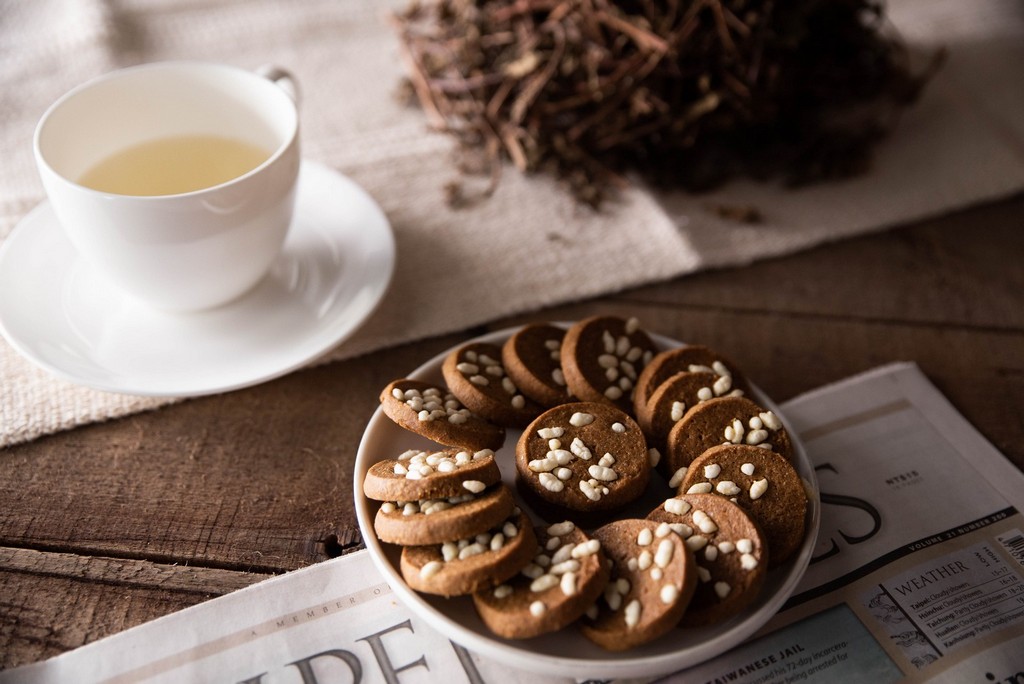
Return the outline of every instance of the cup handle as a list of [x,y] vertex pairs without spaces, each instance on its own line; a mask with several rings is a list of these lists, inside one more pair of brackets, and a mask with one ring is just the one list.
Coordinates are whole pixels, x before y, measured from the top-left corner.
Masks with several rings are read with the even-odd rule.
[[298,105],[300,97],[300,92],[297,80],[293,74],[284,68],[271,64],[265,64],[255,69],[255,73],[260,76],[269,80],[279,87]]

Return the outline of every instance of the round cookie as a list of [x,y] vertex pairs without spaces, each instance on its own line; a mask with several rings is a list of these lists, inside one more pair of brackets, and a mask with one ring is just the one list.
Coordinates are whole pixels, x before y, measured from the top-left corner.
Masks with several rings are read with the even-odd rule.
[[564,376],[571,393],[580,400],[611,404],[626,412],[631,412],[633,407],[632,399],[635,382],[656,351],[653,341],[640,327],[636,317],[626,320],[611,316],[596,316],[578,322],[567,331],[563,344],[561,357]]
[[638,415],[644,408],[658,387],[676,373],[683,372],[713,372],[716,376],[716,381],[712,383],[710,389],[714,397],[730,395],[739,390],[737,396],[749,393],[749,385],[733,362],[710,348],[700,345],[687,345],[680,348],[664,351],[656,355],[640,374],[635,384],[635,391],[633,396],[634,410]]
[[621,651],[650,641],[666,633],[679,623],[692,597],[697,581],[697,572],[693,557],[680,537],[654,521],[626,519],[614,522],[595,530],[592,536],[599,541],[611,565],[611,575],[602,600],[589,610],[580,626],[581,632],[600,647],[613,651]]
[[375,517],[374,528],[380,541],[407,546],[417,546],[467,538],[486,532],[508,518],[515,506],[515,502],[510,490],[503,483],[477,494],[469,493],[453,497],[391,502],[382,503]]
[[522,394],[511,377],[507,376],[502,360],[501,349],[493,344],[474,342],[455,349],[445,359],[442,365],[442,374],[451,393],[472,412],[496,424],[508,427],[523,427],[543,411],[543,407]]
[[693,627],[714,624],[740,612],[759,596],[767,574],[768,550],[762,531],[743,508],[723,497],[712,494],[683,494],[666,501],[648,515],[647,519],[667,525],[684,539],[687,547],[695,556],[698,580],[693,597],[682,619],[682,626]]
[[572,400],[561,366],[561,349],[566,330],[549,324],[529,324],[520,329],[507,340],[502,348],[502,359],[506,372],[522,393],[547,409]]
[[395,459],[386,459],[373,464],[368,470],[363,482],[363,492],[368,498],[379,501],[411,501],[452,497],[470,493],[477,493],[502,479],[492,449],[483,449],[473,452],[455,449],[445,449],[438,451],[408,450]]
[[640,428],[627,414],[608,404],[580,402],[558,406],[548,410],[532,422],[523,432],[516,446],[517,483],[521,490],[525,488],[541,500],[562,510],[589,512],[604,511],[619,508],[642,494],[650,478],[649,455]]
[[485,533],[442,544],[403,547],[400,561],[400,569],[407,584],[416,591],[445,596],[467,595],[493,587],[513,576],[529,563],[536,553],[538,547],[532,525],[526,515],[518,509],[501,525]]
[[499,449],[504,441],[506,430],[475,415],[458,401],[453,394],[429,383],[408,379],[401,379],[389,383],[379,395],[383,411],[392,420],[403,428],[444,445],[476,450],[483,449]]
[[540,547],[532,562],[510,580],[494,588],[475,593],[472,598],[478,614],[491,631],[504,638],[524,639],[559,630],[578,619],[599,597],[607,584],[609,573],[599,542],[591,539],[569,520],[549,526],[539,526],[534,530]]
[[694,406],[713,397],[711,387],[719,376],[712,373],[702,372],[681,372],[672,376],[658,387],[643,408],[637,412],[636,418],[649,443],[664,452],[668,434],[675,423],[682,419],[686,412]]
[[771,411],[765,410],[745,397],[721,397],[703,402],[693,407],[669,432],[661,470],[670,480],[670,486],[675,487],[683,469],[708,448],[725,443],[744,444],[775,451],[788,460],[792,460],[792,445],[787,432],[780,419]]
[[709,449],[691,463],[679,487],[680,494],[713,493],[736,502],[745,509],[763,530],[769,549],[769,566],[774,567],[787,560],[800,546],[804,538],[807,509],[807,498],[802,479],[791,464],[784,458],[775,452],[753,446],[726,444]]

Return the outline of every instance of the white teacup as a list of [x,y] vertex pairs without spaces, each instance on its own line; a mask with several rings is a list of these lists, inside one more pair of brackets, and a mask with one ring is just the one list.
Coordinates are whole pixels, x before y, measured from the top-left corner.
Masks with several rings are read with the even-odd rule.
[[[292,96],[274,79],[227,65],[193,62],[165,62],[129,68],[111,73],[71,90],[48,109],[37,126],[34,143],[36,159],[47,196],[64,231],[81,255],[123,290],[157,308],[174,311],[196,311],[226,303],[253,288],[279,253],[292,219],[300,158],[297,108]],[[100,190],[83,185],[83,175],[121,151],[143,147],[151,140],[167,140],[174,149],[180,138],[201,149],[201,140],[229,139],[262,149],[268,158],[231,179],[206,187],[175,192],[171,183],[155,194],[115,184]],[[158,176],[169,166],[156,160],[144,173],[126,171],[123,182]]]

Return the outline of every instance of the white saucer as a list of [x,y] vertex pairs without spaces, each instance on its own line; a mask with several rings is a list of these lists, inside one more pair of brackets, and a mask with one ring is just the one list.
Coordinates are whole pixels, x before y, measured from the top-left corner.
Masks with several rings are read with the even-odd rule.
[[0,249],[0,332],[17,351],[52,374],[82,385],[108,391],[153,396],[194,396],[240,388],[280,376],[318,357],[352,334],[368,317],[384,295],[393,271],[396,247],[389,222],[375,201],[351,180],[321,164],[304,161],[300,171],[295,218],[281,254],[256,288],[225,306],[197,313],[179,314],[156,311],[115,289],[103,276],[84,262],[66,239],[48,202],[41,203],[22,220]]
[[[469,597],[445,598],[413,592],[401,577],[399,547],[379,541],[372,523],[380,504],[362,496],[362,485],[368,468],[379,459],[393,457],[408,449],[430,449],[437,446],[395,424],[378,407],[368,424],[358,448],[354,468],[355,507],[362,538],[373,561],[395,593],[413,613],[442,634],[470,650],[516,669],[583,680],[658,676],[690,667],[720,655],[747,639],[776,614],[795,589],[809,565],[819,531],[821,503],[815,471],[796,433],[788,428],[794,451],[794,466],[804,482],[809,496],[806,535],[796,555],[770,571],[760,596],[743,612],[721,623],[703,628],[680,629],[631,651],[617,653],[601,650],[571,627],[553,634],[517,641],[495,637],[480,620]],[[673,493],[661,478],[654,477],[645,494],[622,511],[622,517],[644,517]],[[515,492],[515,449],[521,430],[507,429],[504,446],[495,453],[504,482]],[[425,362],[405,377],[443,385],[442,364],[452,348]],[[470,341],[502,345],[516,330],[512,328],[490,333]],[[787,422],[784,413],[759,389],[751,384],[752,398]],[[660,350],[678,347],[682,342],[651,333]],[[518,504],[537,521],[539,517],[521,500]],[[565,328],[571,323],[559,322]]]

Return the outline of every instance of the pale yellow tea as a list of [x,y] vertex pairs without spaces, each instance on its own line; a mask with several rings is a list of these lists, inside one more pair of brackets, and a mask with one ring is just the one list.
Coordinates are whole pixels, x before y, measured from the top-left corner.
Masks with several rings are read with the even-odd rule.
[[78,179],[78,183],[95,190],[117,194],[146,196],[178,194],[207,188],[232,180],[254,169],[269,158],[270,152],[244,141],[216,136],[195,135],[163,138],[137,144],[112,155],[89,169]]

